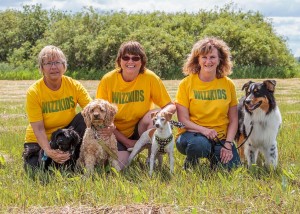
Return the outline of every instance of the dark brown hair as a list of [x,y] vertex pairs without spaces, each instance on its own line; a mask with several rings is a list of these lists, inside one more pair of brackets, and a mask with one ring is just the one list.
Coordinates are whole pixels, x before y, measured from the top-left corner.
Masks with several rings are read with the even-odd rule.
[[139,42],[135,41],[130,41],[122,43],[119,49],[117,57],[115,63],[117,68],[120,68],[121,66],[121,57],[127,54],[140,56],[141,58],[141,67],[139,73],[143,73],[146,68],[147,58],[147,57],[144,50],[142,46]]

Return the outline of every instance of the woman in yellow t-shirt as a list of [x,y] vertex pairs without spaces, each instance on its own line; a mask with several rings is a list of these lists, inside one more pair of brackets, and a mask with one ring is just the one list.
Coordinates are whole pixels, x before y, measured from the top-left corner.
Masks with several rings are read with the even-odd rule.
[[225,42],[219,39],[213,37],[201,40],[194,44],[193,48],[183,67],[183,73],[188,76],[181,81],[176,95],[176,101],[177,113],[179,121],[185,124],[185,129],[180,130],[177,136],[176,146],[180,153],[186,155],[184,169],[198,165],[198,158],[208,158],[213,168],[217,163],[221,163],[225,168],[231,168],[240,164],[240,159],[233,141],[237,130],[238,125],[237,100],[235,86],[231,79],[227,77],[231,72],[232,64],[230,60],[230,55],[229,48]]
[[53,150],[50,148],[49,141],[52,133],[58,129],[72,126],[82,138],[86,127],[83,118],[79,112],[76,116],[76,107],[78,103],[82,109],[92,100],[87,91],[80,82],[64,75],[67,69],[67,62],[64,53],[57,47],[50,45],[43,48],[39,54],[38,59],[39,69],[43,76],[43,77],[31,85],[27,91],[26,98],[26,112],[28,117],[29,123],[26,130],[23,156],[25,169],[39,167],[39,152],[41,147],[47,155],[49,157],[56,162],[62,164],[70,158],[70,154],[57,150]]
[[116,127],[114,133],[116,136],[118,143],[118,156],[120,168],[123,168],[127,163],[128,158],[130,153],[126,149],[133,147],[141,134],[145,131],[153,126],[153,125],[150,115],[156,105],[164,111],[175,113],[176,109],[175,105],[171,101],[171,99],[161,79],[153,72],[146,68],[147,57],[141,44],[135,41],[130,41],[122,44],[119,49],[116,61],[116,69],[104,75],[99,84],[97,89],[96,98],[101,98],[117,105],[118,109],[114,123]]

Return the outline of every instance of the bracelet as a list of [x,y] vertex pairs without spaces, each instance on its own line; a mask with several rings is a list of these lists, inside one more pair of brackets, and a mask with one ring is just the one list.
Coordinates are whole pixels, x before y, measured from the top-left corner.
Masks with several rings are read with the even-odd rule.
[[[229,143],[231,146],[232,148],[233,147],[234,143],[233,145],[233,142],[229,141],[225,141],[224,145],[225,143]],[[231,147],[231,151],[232,149]]]
[[228,143],[233,146],[233,142],[229,141],[226,140],[225,143]]

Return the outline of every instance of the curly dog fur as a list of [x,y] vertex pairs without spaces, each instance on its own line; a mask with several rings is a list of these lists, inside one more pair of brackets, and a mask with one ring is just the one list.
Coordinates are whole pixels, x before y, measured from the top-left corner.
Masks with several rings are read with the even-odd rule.
[[109,161],[114,168],[119,171],[120,169],[118,164],[118,160],[115,158],[117,154],[117,141],[115,135],[113,134],[107,138],[102,137],[104,136],[99,136],[98,131],[111,125],[117,112],[117,107],[111,104],[107,101],[102,99],[96,99],[91,102],[83,109],[82,114],[86,123],[87,127],[84,135],[82,144],[80,150],[80,156],[76,163],[80,167],[85,167],[88,172],[92,172],[96,165],[104,166]]

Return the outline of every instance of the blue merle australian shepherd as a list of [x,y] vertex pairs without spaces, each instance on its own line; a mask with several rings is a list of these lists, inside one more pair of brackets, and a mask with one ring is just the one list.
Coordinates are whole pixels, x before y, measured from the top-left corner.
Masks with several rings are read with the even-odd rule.
[[264,156],[265,162],[265,166],[268,167],[272,166],[276,169],[278,162],[278,152],[276,139],[282,120],[280,112],[275,100],[274,93],[276,84],[276,80],[266,80],[261,83],[257,83],[250,81],[243,85],[242,90],[245,90],[245,96],[240,99],[238,107],[239,121],[239,127],[236,136],[237,145],[245,144],[241,148],[245,150],[240,150],[241,158],[245,157],[249,166],[256,163],[259,151]]

